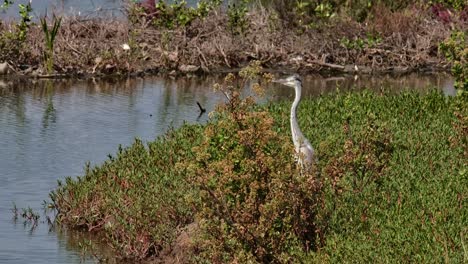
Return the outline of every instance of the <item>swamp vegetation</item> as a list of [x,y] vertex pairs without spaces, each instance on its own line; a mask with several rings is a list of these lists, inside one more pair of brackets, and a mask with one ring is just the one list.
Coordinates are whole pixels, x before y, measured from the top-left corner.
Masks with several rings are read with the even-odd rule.
[[128,148],[121,148],[103,164],[92,168],[87,166],[84,175],[75,179],[69,178],[50,194],[51,203],[58,213],[56,220],[62,225],[98,233],[122,259],[139,260],[225,263],[230,262],[310,262],[434,262],[459,263],[466,260],[467,184],[468,133],[466,92],[454,97],[445,97],[437,91],[422,95],[412,92],[393,94],[382,92],[337,93],[303,101],[299,109],[299,122],[306,136],[316,148],[319,161],[311,173],[301,173],[295,165],[288,121],[290,102],[257,105],[252,97],[241,97],[241,88],[254,77],[253,91],[261,95],[263,85],[272,78],[267,74],[260,74],[256,63],[240,72],[238,76],[230,74],[215,89],[225,93],[229,100],[212,113],[212,121],[204,125],[185,125],[145,145],[138,139]]
[[[436,1],[381,0],[377,1],[312,0],[302,1],[268,0],[260,1],[244,0],[224,2],[220,0],[204,0],[191,7],[184,1],[171,2],[146,0],[141,2],[127,1],[123,8],[123,17],[117,18],[83,17],[71,15],[40,17],[33,17],[33,11],[30,4],[20,5],[18,21],[0,21],[0,62],[8,62],[12,72],[36,77],[79,76],[116,74],[121,75],[139,75],[158,72],[175,73],[196,73],[219,72],[241,68],[253,60],[259,60],[266,69],[285,69],[304,72],[335,71],[340,72],[400,72],[443,70],[450,68],[450,63],[439,49],[439,44],[450,37],[451,33],[467,31],[468,8],[464,0]],[[4,1],[4,9],[15,1]],[[464,38],[462,49],[467,45]]]

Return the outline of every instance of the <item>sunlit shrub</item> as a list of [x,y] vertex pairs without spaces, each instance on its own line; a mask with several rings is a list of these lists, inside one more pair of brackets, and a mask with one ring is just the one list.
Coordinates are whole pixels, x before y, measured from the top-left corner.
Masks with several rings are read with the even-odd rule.
[[237,5],[235,4],[231,4],[229,5],[227,10],[228,20],[228,25],[232,33],[237,34],[244,34],[248,27],[247,11],[248,13],[248,4],[249,0],[241,0]]
[[452,62],[452,72],[455,77],[455,88],[466,91],[468,90],[468,48],[465,33],[461,31],[454,31],[449,38],[440,44],[440,49],[448,60]]
[[[300,173],[293,159],[293,148],[289,137],[275,132],[273,118],[266,110],[256,110],[253,97],[241,98],[241,88],[254,77],[265,78],[258,75],[258,64],[249,67],[240,73],[242,80],[240,84],[235,84],[235,76],[230,73],[222,84],[217,87],[229,98],[226,104],[219,107],[214,117],[214,121],[205,127],[202,143],[193,149],[197,156],[196,163],[190,166],[191,179],[200,190],[200,200],[197,211],[197,218],[205,235],[201,244],[202,256],[214,262],[238,261],[243,263],[248,261],[273,262],[291,259],[294,250],[305,251],[316,248],[315,215],[320,196],[320,186],[318,178],[313,174]],[[256,82],[253,86],[255,91],[262,91]]]

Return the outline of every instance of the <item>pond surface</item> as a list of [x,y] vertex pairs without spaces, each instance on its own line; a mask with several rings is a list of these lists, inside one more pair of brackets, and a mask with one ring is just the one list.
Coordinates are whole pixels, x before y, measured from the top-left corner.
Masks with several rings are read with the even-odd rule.
[[[142,79],[133,79],[118,81],[22,81],[0,80],[0,263],[80,263],[79,235],[69,232],[51,231],[46,223],[40,223],[35,229],[23,224],[21,217],[15,221],[11,211],[14,202],[18,208],[30,207],[36,212],[42,212],[42,200],[48,199],[48,193],[55,188],[58,179],[82,174],[85,161],[95,165],[105,160],[108,154],[115,154],[119,144],[127,146],[137,137],[145,141],[152,140],[172,127],[178,127],[184,122],[192,123],[208,121],[207,114],[200,116],[197,101],[210,112],[223,98],[220,94],[214,93],[211,87],[219,78],[187,78],[165,79],[155,77]],[[339,77],[325,78],[318,76],[305,77],[303,91],[305,98],[335,91],[338,85],[340,90],[359,89],[364,86],[372,89],[398,91],[405,89],[415,89],[424,92],[435,86],[449,95],[454,94],[452,78],[445,75],[434,75],[420,76],[414,75],[400,78],[384,77]],[[275,86],[267,89],[268,98],[276,100],[281,99],[293,100],[293,90],[285,87]],[[40,221],[46,221],[41,213]]]
[[[33,11],[32,15],[36,18],[44,15],[46,11],[50,14],[55,13],[60,15],[63,14],[84,16],[117,17],[123,16],[123,8],[131,1],[119,0],[50,0],[46,1],[40,0],[32,0],[31,4],[32,4]],[[30,0],[16,0],[12,6],[6,10],[0,11],[0,18],[8,19],[17,18],[19,17],[19,11],[18,4],[27,4]],[[197,0],[185,0],[189,6],[196,6]],[[2,4],[4,0],[0,0],[0,4]]]

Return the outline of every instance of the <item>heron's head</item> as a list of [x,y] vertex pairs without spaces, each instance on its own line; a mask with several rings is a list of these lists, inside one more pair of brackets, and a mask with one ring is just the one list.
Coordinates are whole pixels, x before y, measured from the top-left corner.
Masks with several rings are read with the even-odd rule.
[[278,83],[288,86],[295,88],[298,84],[302,84],[302,81],[299,75],[297,74],[295,74],[291,76],[284,79],[276,79],[272,81]]

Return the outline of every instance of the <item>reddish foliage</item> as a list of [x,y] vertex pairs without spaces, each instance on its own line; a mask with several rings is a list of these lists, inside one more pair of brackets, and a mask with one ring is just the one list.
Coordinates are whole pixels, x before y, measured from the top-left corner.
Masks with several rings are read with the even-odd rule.
[[445,23],[449,23],[453,20],[451,20],[451,16],[452,14],[450,10],[439,3],[436,4],[435,4],[431,7],[431,11],[434,16],[441,21]]
[[142,2],[141,1],[140,5],[145,11],[146,14],[152,14],[156,12],[156,5],[155,0],[146,0]]
[[466,22],[468,21],[468,4],[460,13],[460,20]]

